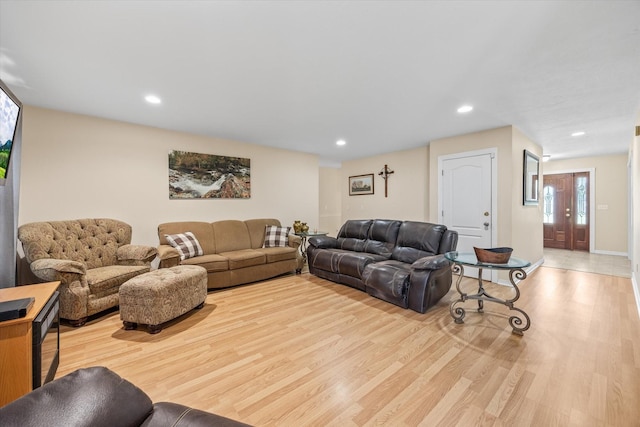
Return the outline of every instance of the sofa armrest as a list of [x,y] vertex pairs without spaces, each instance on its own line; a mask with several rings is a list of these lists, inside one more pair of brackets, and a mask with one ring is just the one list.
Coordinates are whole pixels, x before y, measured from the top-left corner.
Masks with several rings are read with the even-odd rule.
[[338,246],[337,239],[333,237],[327,236],[315,236],[308,239],[308,244],[317,248],[337,248]]
[[73,275],[84,276],[86,272],[86,267],[83,263],[76,261],[47,258],[44,258],[33,261],[30,265],[31,270],[37,277],[46,281],[61,281],[63,276]]
[[176,266],[180,265],[181,261],[180,253],[173,247],[169,245],[159,245],[157,249],[158,256],[160,260],[159,268],[167,268]]
[[109,427],[115,424],[123,426],[136,426],[141,424],[154,409],[149,397],[137,387],[106,368],[102,367],[93,367],[78,370],[66,375],[28,393],[0,409],[0,417],[3,427],[24,426],[76,426]]
[[301,241],[301,237],[294,234],[289,234],[288,237],[288,246],[297,249],[300,247]]
[[448,267],[451,265],[450,261],[446,259],[443,255],[437,255],[433,256],[429,256],[421,258],[412,263],[411,268],[413,270],[436,270],[440,269],[444,267]]
[[157,249],[154,247],[143,245],[137,245],[128,244],[121,246],[117,249],[116,254],[117,259],[119,264],[145,265],[149,264],[154,260],[157,254]]
[[192,408],[179,404],[168,402],[160,402],[154,404],[154,410],[140,427],[160,427],[181,425],[195,427],[212,427],[250,427],[249,425],[221,416],[215,414]]

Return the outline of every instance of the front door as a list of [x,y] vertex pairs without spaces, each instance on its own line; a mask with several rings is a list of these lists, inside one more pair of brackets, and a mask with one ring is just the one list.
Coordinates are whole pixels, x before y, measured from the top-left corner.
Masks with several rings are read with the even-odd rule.
[[543,202],[543,229],[544,247],[561,249],[589,251],[589,184],[589,172],[544,175],[542,196]]
[[[492,172],[493,154],[485,153],[474,155],[466,155],[461,152],[460,157],[448,158],[441,161],[441,210],[440,222],[449,228],[458,232],[458,252],[474,252],[473,247],[488,248],[492,247],[492,230],[493,224],[492,201]],[[476,269],[465,268],[465,276],[477,277]],[[490,280],[490,272],[486,269],[486,279]]]

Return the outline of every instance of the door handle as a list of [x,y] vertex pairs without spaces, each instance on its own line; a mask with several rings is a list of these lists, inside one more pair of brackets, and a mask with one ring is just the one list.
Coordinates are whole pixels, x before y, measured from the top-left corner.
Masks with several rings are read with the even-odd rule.
[[484,224],[483,224],[485,228],[485,230],[488,230],[488,228],[490,224],[489,222],[484,222]]

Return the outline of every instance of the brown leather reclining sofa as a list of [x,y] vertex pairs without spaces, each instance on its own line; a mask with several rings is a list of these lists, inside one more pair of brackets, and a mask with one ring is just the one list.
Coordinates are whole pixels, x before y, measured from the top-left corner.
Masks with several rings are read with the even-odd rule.
[[4,427],[39,427],[62,426],[89,427],[137,426],[150,427],[181,426],[240,427],[249,425],[231,419],[178,404],[168,402],[152,403],[150,399],[141,389],[104,367],[92,367],[78,370],[44,385],[8,404],[0,408],[0,424]]
[[402,307],[423,313],[435,304],[449,291],[452,281],[450,262],[444,258],[444,253],[456,250],[458,235],[456,231],[448,230],[446,226],[422,222],[377,219],[373,220],[349,220],[341,227],[336,238],[325,236],[310,237],[307,253],[310,274],[359,289],[373,296]]

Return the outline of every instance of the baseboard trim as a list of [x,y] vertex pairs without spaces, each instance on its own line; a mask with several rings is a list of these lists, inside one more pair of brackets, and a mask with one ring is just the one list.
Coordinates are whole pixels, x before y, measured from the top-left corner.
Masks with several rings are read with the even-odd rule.
[[599,250],[595,250],[591,253],[605,255],[622,256],[629,258],[628,257],[628,253],[626,252],[606,251]]

